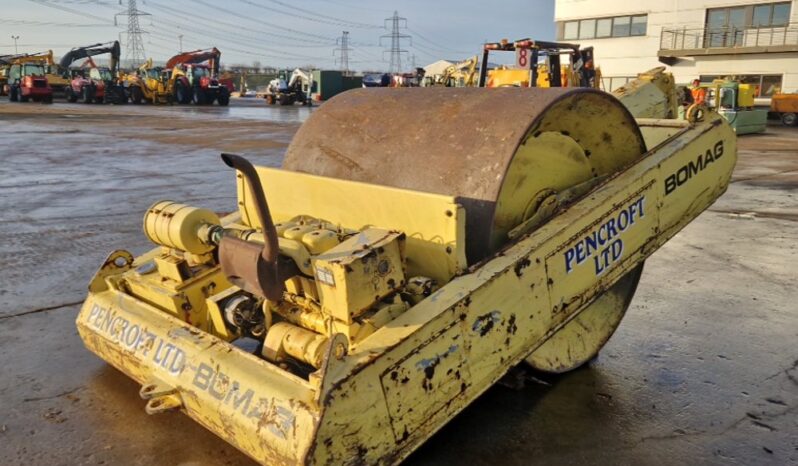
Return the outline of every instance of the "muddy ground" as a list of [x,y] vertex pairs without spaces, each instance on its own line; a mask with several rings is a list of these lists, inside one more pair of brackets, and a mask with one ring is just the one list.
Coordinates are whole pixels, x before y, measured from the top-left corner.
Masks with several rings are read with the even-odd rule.
[[[798,163],[798,128],[771,127],[767,135],[740,137],[740,161],[727,195],[647,261],[644,275],[626,318],[598,359],[583,369],[517,390],[495,386],[427,442],[406,464],[452,464],[798,464]],[[0,101],[0,463],[12,465],[106,464],[111,465],[251,465],[245,456],[181,414],[145,415],[136,384],[83,349],[73,323],[90,277],[109,251],[124,247],[138,253],[150,248],[140,229],[144,210],[156,200],[170,199],[227,212],[235,206],[234,175],[218,158],[221,151],[243,152],[258,164],[278,166],[287,143],[309,112],[307,108],[267,108],[259,102],[234,102],[230,108],[158,107],[13,104]]]

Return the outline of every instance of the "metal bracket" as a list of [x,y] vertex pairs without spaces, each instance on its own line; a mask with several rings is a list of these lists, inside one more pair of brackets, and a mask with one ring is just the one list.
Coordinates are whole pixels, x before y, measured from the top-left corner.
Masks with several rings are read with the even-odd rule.
[[145,412],[150,415],[157,414],[168,411],[182,408],[183,404],[182,400],[176,388],[160,381],[153,381],[142,386],[139,393],[141,398],[148,401],[145,407]]

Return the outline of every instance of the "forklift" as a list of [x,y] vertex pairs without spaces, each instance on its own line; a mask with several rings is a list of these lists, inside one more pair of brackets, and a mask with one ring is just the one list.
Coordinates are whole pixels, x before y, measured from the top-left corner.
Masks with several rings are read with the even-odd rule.
[[[600,78],[594,64],[593,47],[580,48],[578,44],[538,41],[527,38],[511,42],[504,38],[500,42],[484,44],[479,74],[478,87],[582,87],[599,88]],[[488,71],[488,60],[491,51],[516,52],[515,69],[507,68]],[[561,55],[569,56],[569,65],[562,66]],[[539,63],[540,57],[546,57],[546,64]]]

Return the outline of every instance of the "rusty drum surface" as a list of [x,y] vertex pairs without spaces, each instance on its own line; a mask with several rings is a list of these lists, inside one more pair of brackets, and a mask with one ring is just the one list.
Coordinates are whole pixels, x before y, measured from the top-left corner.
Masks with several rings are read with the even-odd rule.
[[[628,164],[645,152],[645,144],[634,119],[618,101],[608,94],[591,89],[469,88],[435,88],[359,89],[340,94],[318,108],[299,130],[287,150],[283,169],[401,188],[455,196],[466,209],[467,252],[469,264],[480,260],[506,242],[506,232],[523,220],[532,198],[546,187],[561,189],[589,178],[611,173]],[[538,153],[528,157],[520,156],[524,151]]]

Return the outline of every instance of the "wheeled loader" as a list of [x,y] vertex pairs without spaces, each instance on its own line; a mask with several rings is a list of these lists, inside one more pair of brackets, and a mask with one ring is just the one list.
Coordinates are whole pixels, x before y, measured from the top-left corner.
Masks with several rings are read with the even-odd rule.
[[32,100],[47,103],[52,103],[53,99],[53,89],[47,77],[47,63],[41,60],[25,58],[17,61],[8,67],[7,76],[9,100],[12,102],[27,102]]
[[229,105],[230,93],[228,87],[220,83],[219,79],[220,61],[221,52],[215,48],[204,50],[198,50],[178,54],[168,60],[165,67],[170,76],[170,80],[174,81],[174,101],[183,104],[193,103],[197,105],[211,105],[215,101],[221,106]]
[[240,155],[222,154],[238,189],[237,211],[221,217],[209,210],[172,201],[157,201],[144,214],[144,233],[157,247],[137,257],[122,249],[110,254],[89,284],[89,293],[76,322],[87,348],[140,383],[148,414],[181,411],[262,464],[397,464],[513,368],[521,364],[559,374],[591,361],[614,332],[629,307],[646,259],[724,193],[736,160],[735,137],[727,122],[712,111],[696,112],[693,121],[637,119],[613,96],[593,89],[449,88],[356,89],[336,96],[309,117],[288,147],[281,169],[253,165]]
[[133,73],[126,73],[121,76],[121,80],[127,96],[132,103],[137,104],[141,104],[146,102],[154,104],[163,104],[172,103],[174,99],[175,87],[175,79],[165,73],[162,67],[158,67],[154,66],[151,57]]

